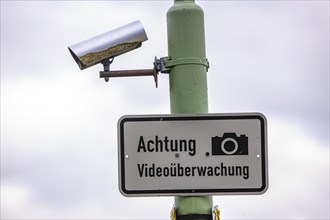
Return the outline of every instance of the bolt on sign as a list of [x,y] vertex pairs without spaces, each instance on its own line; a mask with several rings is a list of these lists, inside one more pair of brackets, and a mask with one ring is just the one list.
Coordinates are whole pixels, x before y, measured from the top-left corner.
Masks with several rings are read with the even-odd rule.
[[226,195],[262,194],[268,189],[267,144],[267,126],[265,116],[259,113],[246,113],[234,114],[229,114],[173,115],[155,115],[123,116],[118,122],[119,189],[124,196],[163,196],[194,195]]

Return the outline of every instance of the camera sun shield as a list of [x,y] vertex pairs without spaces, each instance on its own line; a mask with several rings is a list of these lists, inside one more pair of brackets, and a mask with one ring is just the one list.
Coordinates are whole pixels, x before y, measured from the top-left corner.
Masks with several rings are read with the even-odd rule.
[[85,69],[107,59],[113,58],[122,54],[128,52],[137,48],[141,47],[142,43],[148,39],[145,31],[140,21],[137,20],[113,30],[107,32],[99,35],[92,38],[79,43],[68,47],[71,54],[81,70]]

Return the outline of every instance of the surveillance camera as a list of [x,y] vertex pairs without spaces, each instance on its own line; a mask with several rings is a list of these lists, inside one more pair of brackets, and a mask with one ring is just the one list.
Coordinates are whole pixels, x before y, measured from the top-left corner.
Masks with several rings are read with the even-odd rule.
[[68,47],[69,50],[74,59],[77,63],[81,70],[89,67],[108,59],[113,58],[122,54],[128,52],[137,48],[141,47],[142,43],[148,39],[144,29],[140,21],[138,20],[120,27],[89,39],[77,44]]

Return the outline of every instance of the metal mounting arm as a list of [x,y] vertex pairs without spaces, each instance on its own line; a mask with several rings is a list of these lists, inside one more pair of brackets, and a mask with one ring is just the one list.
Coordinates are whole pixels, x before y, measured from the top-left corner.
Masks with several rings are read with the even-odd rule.
[[145,76],[153,76],[155,81],[156,89],[158,86],[158,73],[159,71],[156,66],[156,62],[154,62],[154,67],[153,69],[149,69],[129,70],[120,70],[110,71],[110,65],[113,61],[113,59],[109,60],[106,60],[102,61],[103,67],[104,65],[104,71],[100,71],[99,74],[100,74],[100,78],[104,78],[106,82],[108,82],[110,77],[126,77]]

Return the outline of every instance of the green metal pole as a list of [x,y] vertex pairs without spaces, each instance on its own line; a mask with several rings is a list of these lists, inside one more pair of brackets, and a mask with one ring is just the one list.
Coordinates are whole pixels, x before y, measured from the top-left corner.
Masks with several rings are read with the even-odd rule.
[[[202,8],[195,4],[195,0],[174,0],[174,5],[168,10],[167,15],[168,47],[169,58],[172,64],[169,76],[170,82],[170,91],[171,113],[174,114],[188,113],[192,114],[199,113],[208,113],[207,81],[206,72],[207,72],[205,47],[204,24],[204,14]],[[177,215],[206,214],[210,214],[213,206],[212,196],[178,196],[174,198]]]

